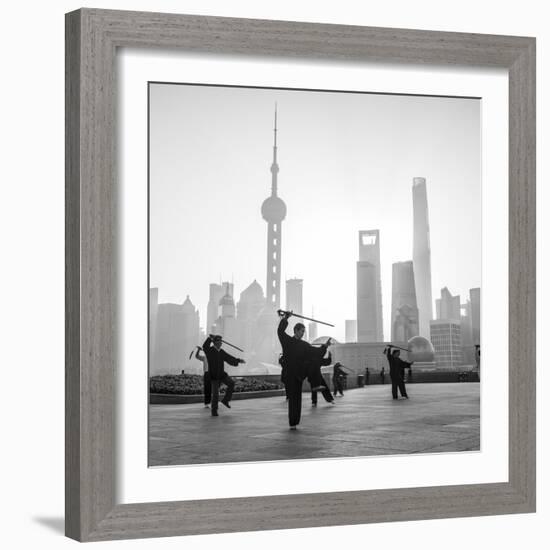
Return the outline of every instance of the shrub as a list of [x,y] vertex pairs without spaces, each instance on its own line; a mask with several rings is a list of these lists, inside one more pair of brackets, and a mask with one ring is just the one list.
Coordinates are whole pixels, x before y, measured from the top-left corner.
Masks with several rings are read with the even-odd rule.
[[[193,375],[185,374],[183,375],[159,375],[150,377],[150,392],[164,394],[195,395],[199,395],[203,394],[203,380],[202,375]],[[234,378],[235,382],[235,387],[234,392],[265,391],[277,389],[282,387],[281,383],[276,383],[247,377],[245,378]],[[225,393],[225,386],[221,385],[220,394]]]

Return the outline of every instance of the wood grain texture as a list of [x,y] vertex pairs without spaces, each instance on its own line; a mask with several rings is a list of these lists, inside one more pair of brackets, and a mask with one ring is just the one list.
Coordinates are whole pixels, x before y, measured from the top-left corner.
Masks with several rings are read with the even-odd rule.
[[[66,492],[67,536],[83,541],[306,527],[526,512],[535,511],[535,42],[532,38],[272,21],[84,9],[66,15],[67,70],[66,261]],[[510,314],[509,483],[422,488],[121,505],[114,500],[116,334],[116,243],[115,88],[114,84],[116,48],[135,46],[147,48],[171,48],[208,53],[332,59],[337,63],[390,62],[425,64],[452,64],[482,67],[503,67],[509,69],[510,93],[510,273],[509,310]]]
[[536,466],[535,462],[536,430],[536,268],[536,190],[535,185],[536,173],[536,135],[535,104],[536,100],[535,75],[535,45],[533,41],[518,57],[509,70],[510,113],[509,118],[509,240],[509,367],[510,387],[509,408],[510,452],[509,463],[510,483],[522,494],[535,510]]
[[79,368],[80,338],[79,326],[80,312],[80,290],[79,286],[80,266],[80,216],[79,212],[80,196],[79,192],[80,178],[79,174],[80,94],[80,18],[78,13],[66,20],[66,124],[65,145],[66,149],[65,202],[66,215],[65,221],[65,359],[65,523],[67,536],[76,537],[80,534],[80,456],[79,450],[80,434],[80,372]]

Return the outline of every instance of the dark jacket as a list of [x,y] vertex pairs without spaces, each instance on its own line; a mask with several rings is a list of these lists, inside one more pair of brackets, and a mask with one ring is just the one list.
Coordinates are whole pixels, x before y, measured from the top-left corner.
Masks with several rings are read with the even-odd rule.
[[208,372],[209,370],[211,380],[219,380],[223,379],[225,374],[224,367],[224,363],[227,363],[233,366],[237,366],[240,362],[240,360],[232,356],[222,349],[218,350],[213,346],[212,338],[208,337],[203,344],[203,350],[207,358],[208,366]]
[[333,379],[341,379],[347,377],[347,373],[343,370],[341,366],[335,366],[333,370]]
[[323,345],[319,347],[312,346],[307,342],[296,338],[289,335],[285,332],[288,325],[288,319],[282,318],[279,324],[277,332],[282,348],[285,366],[287,373],[305,377],[307,373],[308,364],[312,361],[321,361],[326,352],[327,346]]
[[396,377],[404,378],[404,368],[410,368],[413,362],[408,362],[404,361],[398,357],[394,357],[389,349],[385,353],[388,360],[389,365],[390,369],[390,376],[392,379]]

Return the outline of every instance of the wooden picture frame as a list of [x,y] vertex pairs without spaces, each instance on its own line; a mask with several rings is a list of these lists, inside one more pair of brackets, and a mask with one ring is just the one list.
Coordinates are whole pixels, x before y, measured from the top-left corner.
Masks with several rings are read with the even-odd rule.
[[[153,13],[84,9],[66,15],[66,535],[79,541],[90,541],[307,527],[531,512],[535,511],[535,107],[535,38],[210,17]],[[116,263],[115,70],[115,54],[119,47],[168,48],[207,53],[229,53],[273,57],[439,64],[506,68],[509,72],[509,476],[508,482],[466,485],[134,504],[115,504],[115,434],[116,304],[115,267]]]

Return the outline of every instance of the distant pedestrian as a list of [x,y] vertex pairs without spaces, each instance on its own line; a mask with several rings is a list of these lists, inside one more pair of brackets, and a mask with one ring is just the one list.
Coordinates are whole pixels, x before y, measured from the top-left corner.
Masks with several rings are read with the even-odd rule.
[[393,399],[398,399],[398,388],[402,397],[408,399],[404,380],[405,368],[410,368],[413,362],[407,362],[400,359],[400,351],[392,348],[394,347],[390,345],[384,349],[384,353],[387,357],[390,368],[390,376],[392,384],[392,395]]
[[199,346],[197,346],[195,356],[196,359],[202,362],[203,366],[203,378],[204,398],[204,402],[205,408],[208,408],[211,402],[212,387],[211,385],[210,374],[208,368],[208,364],[207,359],[205,355],[199,354],[202,348]]
[[381,383],[382,385],[385,384],[385,369],[383,366],[380,372]]
[[235,384],[232,378],[228,376],[224,369],[224,362],[236,367],[241,363],[246,363],[243,359],[233,357],[222,349],[222,337],[219,335],[209,335],[202,346],[207,359],[212,389],[211,413],[213,417],[218,415],[219,388],[222,383],[226,386],[225,396],[221,401],[224,406],[231,408],[229,403],[231,400]]
[[344,395],[343,390],[345,381],[347,377],[347,373],[345,373],[342,367],[341,363],[337,362],[334,366],[333,374],[333,378],[334,396],[338,395],[338,392],[342,396]]
[[365,370],[365,384],[368,385],[369,385],[370,377],[370,372],[368,366]]

